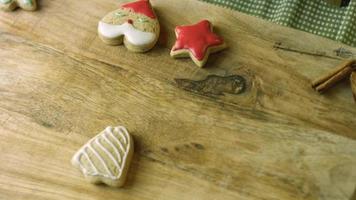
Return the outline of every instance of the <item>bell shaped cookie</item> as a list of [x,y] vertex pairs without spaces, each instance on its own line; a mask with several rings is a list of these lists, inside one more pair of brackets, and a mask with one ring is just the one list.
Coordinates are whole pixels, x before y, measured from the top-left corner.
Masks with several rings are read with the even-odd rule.
[[24,10],[31,11],[32,11],[36,10],[37,6],[37,4],[36,0],[0,0],[0,9],[7,11],[11,11],[19,7]]
[[159,37],[160,31],[160,26],[157,18],[150,4],[149,0],[140,0],[138,1],[124,4],[120,6],[117,10],[113,11],[108,14],[99,22],[98,27],[98,33],[100,38],[106,43],[110,45],[119,45],[123,43],[130,51],[137,52],[145,52],[153,48],[157,41]]
[[80,170],[88,181],[95,184],[104,183],[113,187],[121,187],[125,183],[126,177],[133,154],[134,147],[132,138],[126,129],[122,126],[114,127],[109,126],[78,150],[71,160],[72,164]]

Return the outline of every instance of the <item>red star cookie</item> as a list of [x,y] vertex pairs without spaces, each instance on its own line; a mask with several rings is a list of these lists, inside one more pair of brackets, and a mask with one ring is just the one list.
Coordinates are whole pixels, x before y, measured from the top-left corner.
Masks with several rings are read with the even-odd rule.
[[190,56],[194,62],[200,67],[203,67],[207,60],[210,53],[217,52],[227,47],[223,39],[214,33],[213,32],[213,28],[211,24],[208,20],[203,20],[195,25],[183,26],[177,26],[175,30],[176,35],[177,39],[170,53],[173,58],[189,57]]

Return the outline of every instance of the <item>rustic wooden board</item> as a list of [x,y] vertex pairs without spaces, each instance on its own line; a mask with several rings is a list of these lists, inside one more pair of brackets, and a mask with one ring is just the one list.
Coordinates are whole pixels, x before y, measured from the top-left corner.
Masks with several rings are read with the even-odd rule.
[[[323,95],[317,94],[310,86],[310,81],[356,53],[356,49],[316,36],[276,25],[247,15],[191,0],[152,0],[163,28],[160,44],[147,54],[132,54],[123,47],[105,46],[96,35],[96,25],[99,19],[117,6],[117,1],[107,0],[54,0],[40,1],[41,9],[37,12],[31,13],[20,11],[0,14],[0,192],[0,199],[81,199],[85,200],[112,199],[205,199],[313,199],[348,200],[356,198],[356,109],[348,79]],[[134,137],[136,150],[126,186],[121,189],[87,184],[79,172],[70,165],[70,158],[79,147],[108,125],[125,125]],[[206,68],[199,69],[188,59],[176,60],[169,58],[169,50],[174,41],[174,25],[195,23],[202,18],[207,18],[217,25],[216,29],[227,41],[230,49],[211,56]],[[229,88],[223,87],[222,83],[229,84],[229,80],[203,81],[209,75],[227,76],[240,75],[246,79],[247,89],[241,94],[230,94]],[[191,83],[200,86],[187,88]]]
[[355,101],[356,101],[356,72],[353,72],[351,75],[350,82],[351,80],[351,85]]

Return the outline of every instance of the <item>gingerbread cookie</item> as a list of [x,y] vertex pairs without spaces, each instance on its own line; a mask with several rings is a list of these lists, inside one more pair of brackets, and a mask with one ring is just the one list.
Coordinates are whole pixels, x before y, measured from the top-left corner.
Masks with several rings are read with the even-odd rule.
[[204,66],[208,58],[210,53],[213,53],[222,50],[226,48],[226,44],[223,39],[214,33],[213,32],[213,28],[211,23],[207,20],[204,20],[196,24],[185,26],[180,26],[176,27],[175,31],[177,39],[170,53],[173,58],[190,57],[194,62],[196,64],[200,67]]
[[36,10],[37,6],[37,4],[36,0],[0,0],[0,9],[7,11],[11,11],[18,7],[19,7],[25,10],[30,11]]
[[160,31],[160,26],[157,18],[150,4],[149,0],[140,0],[138,1],[121,5],[120,8],[107,14],[99,23],[98,28],[99,37],[106,43],[110,45],[119,45],[124,43],[126,47],[130,50],[134,52],[144,52],[149,50],[154,47],[159,37]]
[[73,157],[71,163],[80,170],[81,170],[87,180],[92,183],[104,183],[110,186],[116,187],[120,187],[124,184],[131,160],[133,155],[134,147],[132,138],[125,128],[121,126],[116,127],[109,127],[93,138],[78,151]]

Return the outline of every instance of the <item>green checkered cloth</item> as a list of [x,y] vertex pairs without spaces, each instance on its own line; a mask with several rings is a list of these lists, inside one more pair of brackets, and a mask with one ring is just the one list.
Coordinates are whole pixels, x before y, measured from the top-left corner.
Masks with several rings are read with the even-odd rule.
[[315,34],[329,38],[352,46],[356,46],[356,0],[351,0],[350,4],[346,7],[338,7],[321,0],[200,0],[219,5],[252,15],[260,17],[278,24],[291,27]]

